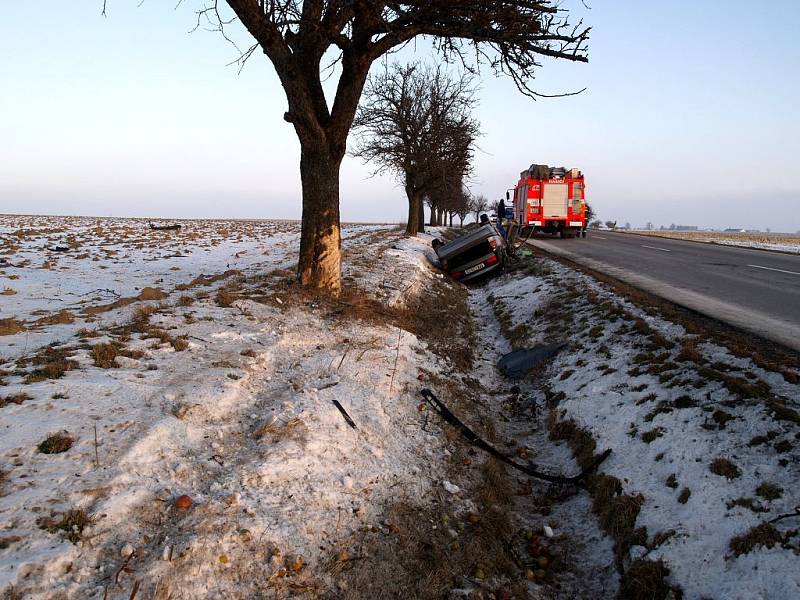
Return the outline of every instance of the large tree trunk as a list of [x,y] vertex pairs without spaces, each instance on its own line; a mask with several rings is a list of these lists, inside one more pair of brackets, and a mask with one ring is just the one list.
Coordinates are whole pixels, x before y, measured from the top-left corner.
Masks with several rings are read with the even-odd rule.
[[341,241],[339,203],[339,175],[341,158],[332,156],[326,144],[301,144],[301,174],[303,205],[298,278],[303,285],[327,289],[337,292],[341,289]]
[[437,225],[436,216],[436,211],[435,207],[431,206],[430,209],[430,217],[429,226],[433,227]]
[[410,189],[406,189],[409,203],[408,220],[407,219],[406,235],[414,236],[419,232],[420,228],[425,226],[419,221],[420,211],[419,209],[422,202],[422,198],[420,193]]
[[418,206],[418,233],[424,233],[425,229],[424,202],[421,197]]

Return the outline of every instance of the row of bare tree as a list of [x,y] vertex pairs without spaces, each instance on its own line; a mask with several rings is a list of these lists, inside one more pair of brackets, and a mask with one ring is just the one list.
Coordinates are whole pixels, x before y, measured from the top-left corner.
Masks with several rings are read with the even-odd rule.
[[440,224],[443,214],[466,214],[469,210],[464,183],[471,171],[475,141],[480,132],[479,125],[471,114],[476,102],[472,76],[466,73],[452,78],[444,68],[414,63],[409,65],[392,64],[369,78],[354,123],[356,142],[353,154],[374,165],[376,173],[390,172],[402,183],[408,199],[408,216],[406,233],[412,235],[424,230],[424,202],[431,207],[431,225]]
[[[301,147],[302,223],[298,269],[299,282],[337,292],[341,286],[341,244],[339,198],[339,174],[348,139],[373,62],[419,38],[427,37],[444,61],[462,64],[476,71],[480,65],[512,79],[520,91],[532,97],[539,95],[530,86],[542,57],[586,62],[590,27],[570,23],[568,10],[554,0],[506,0],[499,2],[457,0],[224,0],[233,12],[232,16],[222,9],[223,0],[199,0],[204,3],[198,13],[198,25],[219,31],[230,40],[226,30],[240,22],[253,38],[253,44],[241,53],[240,62],[263,53],[271,62],[285,92],[288,107],[283,118],[294,127]],[[428,188],[427,196],[435,205],[462,191],[452,170],[442,177],[445,168],[435,158],[426,172],[407,181],[411,212],[421,204],[419,186],[432,186],[425,178],[436,176],[447,189]],[[326,97],[322,81],[331,75],[329,60],[333,55],[339,80],[331,103]],[[450,140],[454,154],[464,150],[465,139],[453,136]],[[471,119],[461,124],[464,136],[474,133]],[[467,168],[450,164],[456,175]]]

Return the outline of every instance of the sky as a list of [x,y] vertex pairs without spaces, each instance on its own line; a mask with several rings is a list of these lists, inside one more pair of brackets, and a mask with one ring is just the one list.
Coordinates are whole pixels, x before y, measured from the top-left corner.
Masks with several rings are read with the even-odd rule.
[[[544,60],[533,87],[546,94],[588,88],[578,96],[533,101],[519,94],[511,81],[483,72],[476,115],[483,126],[470,189],[495,201],[515,184],[520,172],[533,162],[581,168],[587,178],[587,198],[600,218],[638,226],[679,224],[721,228],[740,227],[794,232],[800,229],[800,180],[791,176],[800,157],[800,51],[794,38],[800,29],[800,1],[776,0],[764,6],[742,1],[586,0],[589,8],[568,0],[562,3],[592,27],[588,64]],[[217,33],[193,29],[201,1],[108,0],[108,17],[101,16],[102,0],[76,2],[5,2],[0,21],[0,213],[226,218],[300,218],[299,146],[292,127],[282,120],[287,101],[267,58],[257,52],[241,72],[230,64],[239,54]],[[341,210],[344,221],[404,222],[407,205],[402,187],[390,176],[370,177],[370,166],[347,156],[341,173]],[[424,41],[393,57],[399,60],[437,60]],[[244,45],[248,36],[240,27],[231,36]]]

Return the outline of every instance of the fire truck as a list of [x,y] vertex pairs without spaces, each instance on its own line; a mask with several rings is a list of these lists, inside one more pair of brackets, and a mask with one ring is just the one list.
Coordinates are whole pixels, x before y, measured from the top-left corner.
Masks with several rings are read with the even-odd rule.
[[586,237],[585,190],[584,175],[577,169],[568,169],[532,164],[529,168],[521,172],[519,181],[514,189],[514,218],[520,225],[523,232],[541,232],[560,235],[559,237]]

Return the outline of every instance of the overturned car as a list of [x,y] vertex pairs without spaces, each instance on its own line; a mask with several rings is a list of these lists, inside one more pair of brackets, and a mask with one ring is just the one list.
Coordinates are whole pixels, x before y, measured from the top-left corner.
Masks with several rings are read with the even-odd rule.
[[433,247],[438,257],[441,268],[445,271],[454,279],[464,282],[483,276],[489,272],[502,270],[506,260],[506,244],[504,238],[492,224],[486,224],[447,243],[443,243],[439,240],[433,240]]

